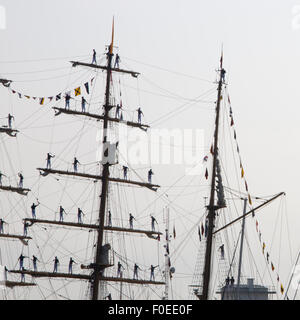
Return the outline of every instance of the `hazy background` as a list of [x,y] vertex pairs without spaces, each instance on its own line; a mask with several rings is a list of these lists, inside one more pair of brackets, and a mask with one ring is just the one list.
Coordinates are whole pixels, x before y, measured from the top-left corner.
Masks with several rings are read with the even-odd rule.
[[[153,128],[204,128],[206,153],[210,146],[214,112],[215,91],[210,95],[205,103],[196,104],[172,117],[160,118],[185,103],[187,99],[193,99],[214,86],[222,45],[224,49],[224,66],[227,72],[228,89],[232,103],[239,144],[250,192],[254,195],[271,195],[284,190],[287,194],[287,209],[290,234],[285,231],[280,235],[287,259],[280,272],[283,281],[287,281],[291,267],[291,259],[295,259],[300,246],[298,232],[300,225],[298,204],[300,151],[298,142],[300,113],[298,106],[300,99],[299,83],[300,23],[298,16],[300,1],[220,1],[155,1],[89,1],[74,0],[70,1],[2,0],[0,4],[6,8],[6,30],[1,30],[0,75],[13,80],[12,88],[29,96],[46,97],[62,92],[77,76],[68,76],[73,70],[68,62],[78,56],[89,62],[94,47],[99,55],[110,42],[112,16],[115,20],[115,46],[119,47],[119,52],[124,68],[136,70],[142,73],[139,84],[139,98],[133,103],[142,105],[147,123],[153,122]],[[41,108],[37,103],[18,99],[16,95],[10,98],[5,88],[0,88],[1,106],[0,117],[5,117],[10,110],[16,117],[16,126],[29,116],[35,121],[33,126],[28,125],[18,144],[22,164],[16,166],[16,170],[27,168],[26,174],[30,177],[36,175],[34,168],[45,163],[45,156],[49,149],[54,152],[52,131],[40,131],[34,126],[53,121],[53,113],[50,109],[44,114],[42,123],[33,113]],[[165,187],[171,185],[185,172],[183,166],[171,166],[159,165],[154,167],[155,181]],[[262,219],[266,242],[271,242],[274,229],[274,211],[268,209]],[[204,177],[196,177],[194,185],[202,183]],[[205,195],[198,193],[195,198],[202,202]],[[35,72],[65,67],[66,70]],[[66,140],[72,132],[65,126]],[[184,231],[178,227],[178,235],[184,237]],[[47,142],[34,144],[35,139]],[[292,258],[290,252],[288,236],[291,242]],[[183,199],[180,205],[187,206],[187,202]],[[193,273],[194,261],[188,273]],[[163,71],[160,67],[173,72]],[[73,154],[69,154],[70,162]]]

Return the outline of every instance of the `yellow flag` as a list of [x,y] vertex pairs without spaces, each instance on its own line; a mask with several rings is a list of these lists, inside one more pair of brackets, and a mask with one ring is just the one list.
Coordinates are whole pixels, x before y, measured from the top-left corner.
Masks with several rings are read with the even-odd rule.
[[262,249],[264,255],[265,246],[266,247],[265,243],[263,243],[263,246]]
[[244,175],[244,170],[242,166],[241,168],[241,176],[243,179]]
[[284,293],[284,289],[282,283],[281,285],[281,289],[280,287],[281,293],[282,295]]
[[81,88],[79,87],[75,89],[75,96],[81,95]]
[[249,204],[252,205],[252,201],[249,193],[248,196]]

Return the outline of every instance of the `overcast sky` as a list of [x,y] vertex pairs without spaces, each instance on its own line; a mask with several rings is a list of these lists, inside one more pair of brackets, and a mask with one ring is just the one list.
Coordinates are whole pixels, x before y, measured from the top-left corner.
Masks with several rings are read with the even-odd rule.
[[[143,106],[147,122],[154,122],[153,128],[199,128],[204,130],[206,152],[210,144],[214,116],[213,102],[216,98],[216,91],[207,98],[211,103],[197,104],[171,117],[164,118],[156,124],[156,120],[185,103],[184,99],[175,99],[176,95],[188,99],[194,99],[214,86],[222,45],[224,52],[224,63],[240,148],[249,188],[253,195],[271,195],[283,191],[287,192],[287,208],[292,246],[293,260],[300,247],[298,232],[300,225],[298,198],[300,153],[299,149],[300,121],[299,59],[300,53],[300,1],[258,0],[249,1],[227,0],[198,1],[158,0],[149,1],[131,0],[124,1],[80,0],[49,1],[31,0],[1,0],[0,5],[6,9],[6,28],[1,31],[0,72],[1,76],[14,80],[13,88],[29,96],[47,97],[60,92],[71,82],[68,74],[69,60],[82,58],[89,61],[94,47],[99,55],[103,53],[106,45],[110,43],[112,18],[115,18],[115,43],[124,67],[141,72],[139,103]],[[17,116],[16,124],[28,114],[39,108],[38,104],[9,98],[3,87],[0,92],[2,97],[0,117],[4,117],[12,109]],[[164,165],[155,167],[155,182],[165,185],[175,183],[177,171],[169,172]],[[264,228],[270,243],[274,230],[272,210],[267,211],[264,221]],[[46,146],[42,151],[32,147],[36,163],[44,161]],[[291,264],[286,264],[282,278],[287,279]],[[67,68],[56,71],[27,73],[33,71],[38,71],[57,68]],[[27,131],[26,135],[37,138],[38,131]],[[178,177],[184,173],[184,168],[179,168]],[[29,167],[29,161],[22,167]]]

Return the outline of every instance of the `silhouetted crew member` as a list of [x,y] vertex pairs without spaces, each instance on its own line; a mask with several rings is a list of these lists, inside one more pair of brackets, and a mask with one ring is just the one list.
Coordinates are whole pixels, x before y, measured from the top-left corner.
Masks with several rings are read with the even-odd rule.
[[127,175],[128,171],[129,168],[127,166],[123,166],[123,171],[124,179],[127,179]]
[[219,248],[219,249],[221,252],[221,259],[224,259],[224,244],[222,244]]
[[93,63],[97,64],[96,59],[96,53],[95,49],[93,49],[93,53],[92,64],[95,64]]
[[119,66],[120,58],[118,54],[116,54],[115,62],[114,67],[115,68],[119,68]]
[[87,102],[83,96],[82,99],[81,103],[82,111],[83,112],[87,111],[86,110],[85,107]]
[[12,126],[12,120],[15,119],[14,116],[12,116],[9,112],[8,117],[8,126],[11,130]]
[[19,188],[23,188],[23,184],[24,178],[22,174],[23,173],[18,173],[19,179],[19,185],[18,183]]
[[66,212],[62,206],[60,206],[59,211],[60,217],[59,221],[62,222],[63,222],[63,213],[67,213]]
[[78,164],[80,164],[80,163],[76,157],[74,157],[73,168],[74,168],[74,172],[77,172],[78,168]]
[[156,219],[151,215],[151,223],[152,231],[155,231],[155,223],[157,223],[158,224]]
[[136,263],[134,266],[134,270],[133,279],[138,279],[138,269],[142,270],[141,269]]
[[205,237],[207,237],[208,229],[208,219],[206,219],[205,224]]
[[151,183],[152,181],[152,175],[154,175],[153,171],[152,170],[151,168],[148,172],[148,182]]
[[27,236],[28,227],[31,225],[27,222],[25,220],[24,223],[24,236]]
[[82,220],[82,215],[84,215],[83,211],[79,208],[78,209],[78,223],[83,223]]
[[59,261],[56,255],[54,261],[53,259],[54,263],[54,268],[53,273],[57,272],[58,268]]
[[227,287],[229,285],[230,279],[228,276],[225,281]]
[[36,208],[40,203],[39,202],[39,200],[37,204],[33,203],[31,206],[32,218],[35,219],[36,219]]
[[111,227],[112,225],[112,218],[111,211],[108,211],[108,226]]
[[70,101],[71,97],[69,93],[68,92],[65,96],[65,109],[70,108]]
[[33,254],[33,259],[32,257],[34,271],[37,271],[37,261],[39,261],[37,257],[34,255]]
[[7,274],[8,270],[6,266],[4,268],[4,276],[6,282],[7,280]]
[[0,222],[0,234],[3,234],[4,233],[4,229],[3,228],[5,223],[6,223],[1,217]]
[[138,113],[138,123],[142,124],[141,123],[141,117],[143,114],[143,113],[140,107],[136,110]]
[[129,217],[130,230],[131,229],[133,229],[133,220],[136,220],[132,214],[130,212]]
[[118,104],[117,103],[116,109],[115,118],[119,118],[120,116],[120,112],[122,108],[122,106]]
[[5,176],[6,177],[6,175],[4,175],[0,170],[0,186],[2,186],[2,176]]
[[225,81],[225,76],[226,72],[225,69],[222,68],[221,73],[221,79],[224,83]]
[[153,279],[155,282],[155,275],[154,277],[155,268],[159,267],[157,266],[159,265],[155,266],[151,265],[150,270],[150,281]]
[[118,264],[117,273],[117,277],[120,277],[118,276],[122,277],[122,267],[124,270],[124,268],[120,262],[119,260]]
[[51,158],[53,158],[56,156],[51,154],[52,153],[47,153],[47,157],[46,161],[47,161],[46,167],[47,169],[51,169]]
[[24,254],[21,254],[18,259],[19,263],[19,269],[22,270],[24,264],[24,260],[25,256],[22,255]]
[[110,292],[106,297],[108,300],[112,300],[112,297]]
[[[25,282],[25,273],[21,272],[21,282]],[[25,271],[24,266],[21,270],[21,271]]]
[[72,269],[73,263],[76,263],[71,256],[69,263],[69,271],[68,269],[69,274],[72,274]]
[[234,281],[233,275],[230,280],[230,284],[233,285],[234,285],[235,279]]

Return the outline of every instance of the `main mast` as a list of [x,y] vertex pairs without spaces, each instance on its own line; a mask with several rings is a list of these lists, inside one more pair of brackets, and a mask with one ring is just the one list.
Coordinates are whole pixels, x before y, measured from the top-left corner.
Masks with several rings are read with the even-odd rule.
[[202,300],[208,300],[211,271],[212,242],[213,238],[214,224],[216,212],[220,207],[215,205],[215,188],[217,172],[216,173],[218,154],[218,145],[219,125],[220,111],[220,107],[222,96],[222,92],[223,76],[224,72],[223,67],[223,52],[222,54],[220,64],[220,75],[218,85],[218,95],[216,109],[216,113],[215,128],[213,148],[213,157],[212,180],[211,185],[210,200],[208,208],[208,217],[207,215],[208,223],[208,228],[206,248],[205,257],[204,271],[203,276],[203,289],[202,294],[200,298]]
[[[64,108],[54,107],[55,112],[55,116],[62,114],[82,116],[103,121],[103,138],[102,171],[99,175],[95,175],[74,171],[75,172],[48,168],[37,168],[42,176],[46,177],[50,174],[55,174],[65,176],[70,176],[84,178],[102,182],[98,220],[97,224],[88,224],[40,219],[24,219],[24,223],[28,223],[29,228],[35,224],[44,224],[64,226],[89,230],[93,229],[97,231],[96,253],[93,262],[87,265],[81,265],[81,269],[93,269],[92,274],[76,274],[29,270],[10,270],[11,273],[18,274],[27,274],[33,277],[40,278],[63,278],[87,280],[92,283],[91,294],[91,300],[99,300],[100,282],[115,282],[146,285],[164,285],[166,282],[152,280],[140,279],[133,279],[121,277],[104,276],[105,269],[114,266],[109,261],[108,256],[109,244],[104,244],[104,231],[143,234],[151,239],[158,240],[162,234],[159,231],[139,229],[127,228],[117,226],[105,225],[105,217],[108,193],[108,186],[109,182],[118,183],[143,187],[155,192],[160,186],[149,182],[131,180],[126,178],[122,179],[117,177],[110,177],[110,165],[116,164],[111,161],[110,153],[111,147],[117,147],[108,141],[108,130],[109,122],[116,122],[129,127],[138,128],[146,132],[149,126],[140,122],[128,121],[110,116],[110,109],[116,107],[112,101],[110,92],[111,86],[112,73],[118,73],[129,74],[136,79],[139,74],[138,72],[112,67],[113,56],[114,30],[114,24],[113,22],[112,35],[112,40],[107,53],[107,65],[103,66],[92,63],[92,64],[75,61],[71,61],[73,67],[80,66],[104,70],[107,71],[104,110],[104,115],[95,114],[88,112],[81,112]],[[10,191],[19,192],[25,195],[30,189],[18,189],[10,187]],[[5,132],[11,135],[17,133],[16,129],[14,132]],[[29,240],[21,238],[21,241]]]
[[[109,162],[102,161],[102,188],[100,200],[99,217],[99,227],[97,245],[95,261],[94,277],[93,281],[92,294],[92,300],[98,300],[99,288],[99,283],[101,275],[103,269],[100,264],[101,260],[102,249],[104,229],[104,224],[106,204],[107,193],[108,189],[109,177]],[[110,93],[111,69],[113,53],[114,27],[113,23],[112,35],[112,39],[107,55],[107,71],[106,84],[105,101],[104,110],[103,133],[103,161],[109,155],[105,154],[108,152],[105,147],[107,142],[107,136],[108,120],[110,108]]]

